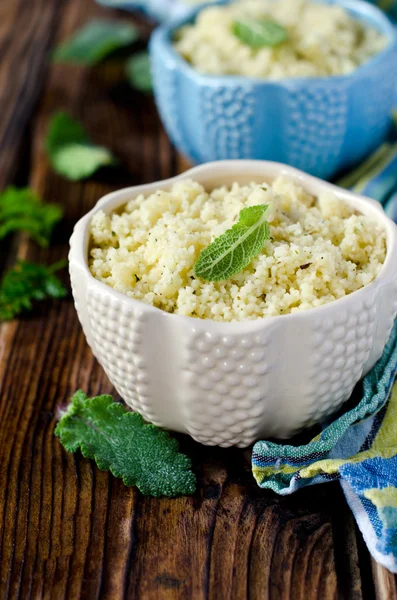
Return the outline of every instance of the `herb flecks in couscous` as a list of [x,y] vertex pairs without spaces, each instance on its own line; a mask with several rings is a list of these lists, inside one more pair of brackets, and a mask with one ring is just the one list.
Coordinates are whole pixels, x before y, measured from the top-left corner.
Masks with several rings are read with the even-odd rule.
[[[301,77],[318,77],[348,74],[385,48],[388,40],[375,29],[355,19],[342,6],[310,2],[306,0],[240,0],[227,5],[204,8],[197,16],[195,23],[183,27],[176,32],[175,49],[200,72],[219,75],[237,75],[274,80]],[[285,33],[275,45],[256,46],[248,42],[260,39],[257,32],[247,36],[248,28],[236,25],[236,23],[275,22]]]
[[[170,191],[158,191],[146,197],[141,195],[130,201],[119,212],[108,215],[99,210],[92,218],[89,266],[94,277],[126,295],[172,313],[221,321],[240,321],[291,313],[322,305],[347,295],[370,283],[378,274],[386,256],[386,233],[372,217],[354,213],[351,208],[328,191],[315,198],[291,180],[281,176],[271,184],[232,185],[207,192],[199,182],[187,180],[176,183]],[[206,282],[194,275],[194,267],[202,250],[236,223],[242,208],[262,204],[270,204],[266,218],[270,224],[270,238],[264,244],[262,251],[241,271],[226,281]]]

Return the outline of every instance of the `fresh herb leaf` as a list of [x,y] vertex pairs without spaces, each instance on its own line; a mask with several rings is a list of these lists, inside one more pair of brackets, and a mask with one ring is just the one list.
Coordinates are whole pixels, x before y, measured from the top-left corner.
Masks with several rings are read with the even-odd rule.
[[288,39],[288,34],[286,29],[276,22],[269,20],[259,20],[248,18],[240,20],[236,20],[233,24],[232,32],[243,43],[252,47],[252,48],[271,47],[276,46],[284,42]]
[[7,321],[12,319],[24,311],[31,310],[33,301],[39,301],[48,298],[63,298],[66,294],[66,290],[57,277],[56,278],[55,272],[64,267],[66,262],[62,261],[49,267],[39,264],[35,264],[24,261],[20,261],[16,266],[7,271],[0,285],[0,321]]
[[270,238],[270,228],[266,218],[269,205],[258,205],[245,208],[240,212],[239,221],[230,229],[217,238],[206,248],[200,254],[194,268],[194,275],[208,281],[221,281],[229,278],[244,269],[262,249],[265,241]]
[[0,239],[2,239],[11,232],[18,231],[25,231],[39,244],[44,247],[47,247],[54,227],[62,217],[62,210],[58,205],[52,204],[43,204],[37,194],[29,188],[17,188],[10,186],[0,193]]
[[75,181],[86,178],[90,176],[101,167],[111,165],[116,162],[114,157],[110,151],[105,147],[93,145],[82,125],[67,114],[63,112],[59,112],[53,116],[50,123],[46,141],[46,146],[49,158],[53,167],[56,172],[70,180]]
[[139,32],[136,27],[130,24],[105,20],[93,20],[86,25],[81,29],[71,38],[57,48],[53,55],[53,59],[57,62],[70,62],[88,66],[94,66],[110,54],[120,48],[131,45],[139,39]]
[[150,424],[146,424],[139,414],[127,411],[122,404],[114,402],[108,394],[89,399],[81,390],[75,393],[66,411],[61,418],[55,431],[65,449],[71,453],[80,449],[84,457],[94,459],[101,470],[110,470],[115,477],[122,478],[125,486],[137,486],[143,494],[156,497],[165,496],[171,497],[194,493],[196,485],[195,475],[190,471],[191,463],[189,458],[178,451],[178,442],[166,432]]
[[129,59],[126,66],[127,77],[131,86],[140,91],[146,93],[150,93],[152,90],[152,82],[150,58],[148,52],[142,52],[136,54]]

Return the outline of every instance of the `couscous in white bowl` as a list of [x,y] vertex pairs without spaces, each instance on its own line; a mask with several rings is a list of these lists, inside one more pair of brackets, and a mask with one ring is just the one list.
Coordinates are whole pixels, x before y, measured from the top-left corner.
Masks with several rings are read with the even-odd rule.
[[[89,344],[118,392],[128,405],[155,424],[188,434],[205,445],[246,446],[261,437],[287,437],[333,413],[348,399],[356,383],[375,363],[381,355],[397,312],[397,260],[396,225],[387,218],[379,204],[336,187],[281,164],[257,161],[226,161],[195,168],[174,179],[119,191],[104,197],[76,226],[71,240],[70,271],[76,307]],[[88,266],[91,220],[100,211],[110,214],[141,193],[147,195],[159,189],[170,189],[175,182],[192,179],[211,189],[236,182],[241,184],[274,180],[281,174],[297,182],[314,196],[329,191],[362,214],[371,216],[386,232],[387,254],[381,270],[373,282],[342,298],[321,306],[300,312],[239,322],[221,322],[172,314],[116,291],[93,277]]]

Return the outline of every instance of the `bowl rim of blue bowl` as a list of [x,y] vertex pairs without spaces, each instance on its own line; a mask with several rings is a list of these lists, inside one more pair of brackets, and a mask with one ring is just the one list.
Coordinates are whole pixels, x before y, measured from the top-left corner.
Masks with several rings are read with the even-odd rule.
[[344,8],[357,20],[362,21],[375,28],[388,38],[388,42],[385,48],[348,74],[311,77],[292,77],[270,80],[263,77],[252,77],[240,75],[220,75],[203,73],[199,71],[177,52],[172,43],[172,39],[176,30],[194,21],[199,13],[207,8],[231,4],[234,0],[217,0],[213,2],[207,2],[191,10],[180,17],[169,21],[155,29],[151,37],[149,46],[151,55],[153,56],[153,46],[160,44],[163,52],[167,54],[167,58],[172,59],[176,67],[186,75],[208,85],[239,86],[248,84],[272,86],[284,86],[289,87],[320,83],[336,84],[349,82],[369,74],[381,63],[391,57],[397,50],[397,28],[383,11],[376,6],[364,0],[310,0],[311,2],[321,4],[334,4]]

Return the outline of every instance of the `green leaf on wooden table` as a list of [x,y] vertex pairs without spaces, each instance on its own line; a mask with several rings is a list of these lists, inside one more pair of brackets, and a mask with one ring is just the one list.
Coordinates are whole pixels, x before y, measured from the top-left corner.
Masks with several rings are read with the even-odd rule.
[[62,217],[62,210],[60,206],[53,204],[43,204],[37,194],[29,188],[18,188],[11,186],[0,193],[0,240],[11,232],[20,231],[27,232],[37,243],[44,247],[48,246],[54,226],[59,222]]
[[258,205],[245,208],[240,212],[239,221],[224,233],[218,237],[206,248],[201,252],[194,268],[194,275],[206,281],[222,281],[227,279],[244,269],[262,249],[265,241],[270,238],[270,228],[266,216],[270,205]]
[[190,459],[178,451],[178,442],[165,431],[151,424],[146,424],[138,413],[129,412],[122,404],[113,401],[112,396],[104,395],[89,399],[81,390],[75,393],[66,411],[62,416],[55,431],[65,449],[71,453],[80,449],[84,457],[94,459],[101,470],[110,470],[115,477],[121,478],[126,486],[137,486],[143,494],[156,497],[165,496],[173,497],[179,495],[194,494],[196,482],[194,474],[190,471],[191,465]]
[[75,181],[89,177],[101,167],[115,164],[116,161],[111,151],[104,147],[92,144],[87,134],[82,125],[67,114],[63,112],[59,112],[52,117],[47,134],[46,145],[49,158],[53,167],[56,172],[70,180]]
[[131,24],[106,20],[93,20],[86,25],[76,33],[73,37],[62,44],[56,49],[53,55],[53,59],[57,62],[70,62],[88,66],[92,66],[98,63],[113,52],[123,47],[129,46],[139,39],[139,32],[137,28]]
[[269,47],[276,46],[284,42],[288,39],[288,32],[282,25],[270,20],[259,20],[251,18],[247,18],[245,19],[238,20],[233,23],[233,33],[241,42],[254,48]]
[[47,298],[63,298],[66,294],[66,290],[54,273],[66,265],[64,261],[55,264],[49,267],[39,264],[35,264],[25,261],[19,261],[16,266],[8,270],[4,276],[0,284],[0,321],[7,321],[12,319],[21,313],[32,309],[33,302],[43,300]]
[[145,93],[150,93],[152,90],[152,82],[150,58],[148,52],[140,52],[131,57],[128,61],[126,67],[127,75],[129,82],[133,88]]

